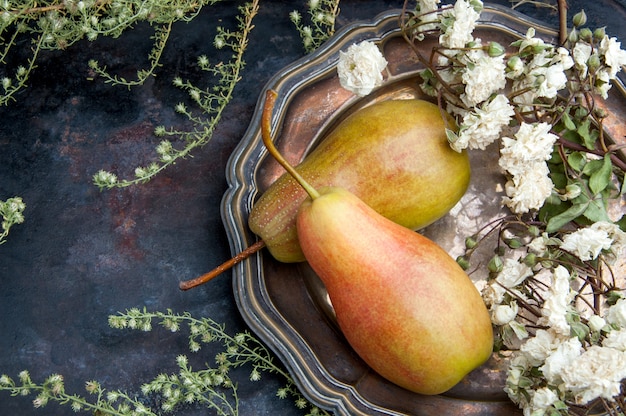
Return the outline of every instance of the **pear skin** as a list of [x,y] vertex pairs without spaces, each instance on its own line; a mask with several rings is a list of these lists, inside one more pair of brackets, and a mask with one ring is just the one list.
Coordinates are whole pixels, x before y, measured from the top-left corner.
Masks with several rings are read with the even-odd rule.
[[[295,169],[314,187],[337,186],[349,190],[382,215],[399,224],[415,230],[425,227],[443,216],[457,203],[467,190],[470,178],[470,164],[467,152],[457,153],[449,147],[445,131],[446,127],[455,129],[452,118],[445,120],[437,105],[423,100],[411,99],[383,101],[359,110],[341,122]],[[266,190],[253,206],[248,221],[251,230],[263,240],[273,257],[282,262],[300,262],[305,260],[297,238],[296,217],[299,206],[308,196],[291,176],[285,173]]]
[[335,311],[338,324],[350,345],[371,368],[389,381],[414,392],[427,395],[439,394],[453,387],[471,371],[485,362],[492,354],[493,334],[489,314],[478,291],[466,274],[448,253],[432,241],[411,230],[383,217],[350,192],[342,188],[318,188],[319,198],[305,200],[297,216],[297,228],[301,247],[310,265],[324,283]]

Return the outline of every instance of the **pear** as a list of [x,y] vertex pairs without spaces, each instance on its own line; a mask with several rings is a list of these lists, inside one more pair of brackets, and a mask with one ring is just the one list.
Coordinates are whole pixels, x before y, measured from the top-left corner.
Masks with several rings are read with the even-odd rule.
[[478,291],[460,266],[437,244],[425,237],[384,217],[351,192],[341,187],[324,187],[317,189],[307,182],[279,153],[273,144],[269,132],[270,112],[264,112],[263,140],[270,153],[309,195],[297,211],[296,224],[299,242],[308,263],[324,283],[334,309],[338,325],[349,344],[372,369],[391,382],[416,393],[430,395],[442,393],[453,387],[471,371],[485,362],[492,354],[493,334],[489,313]]
[[492,353],[493,335],[489,313],[477,289],[466,274],[451,256],[433,241],[380,215],[353,194],[341,188],[329,187],[318,190],[319,197],[305,200],[297,215],[297,228],[300,244],[309,264],[324,284],[334,309],[338,325],[351,347],[372,369],[391,382],[417,393],[429,395],[442,393],[453,387],[471,371],[485,362]]
[[[295,169],[314,187],[337,186],[349,190],[382,215],[404,226],[415,230],[425,227],[443,216],[457,203],[467,190],[470,178],[470,163],[466,152],[456,152],[448,145],[445,127],[455,129],[454,121],[448,116],[444,119],[438,106],[425,100],[408,99],[379,102],[355,112],[335,127],[330,133]],[[306,260],[299,246],[296,229],[296,213],[307,195],[290,174],[285,173],[270,186],[255,203],[249,215],[248,223],[251,230],[260,237],[274,258],[282,262],[300,262]]]

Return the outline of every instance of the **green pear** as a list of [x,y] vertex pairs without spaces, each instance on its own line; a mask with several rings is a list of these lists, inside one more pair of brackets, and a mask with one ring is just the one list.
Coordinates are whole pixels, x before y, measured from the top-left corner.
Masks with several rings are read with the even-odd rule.
[[333,306],[339,327],[353,349],[372,369],[393,383],[420,394],[440,394],[454,386],[471,371],[486,361],[492,353],[493,335],[489,313],[478,291],[460,266],[437,244],[419,234],[384,217],[348,190],[338,187],[314,188],[282,157],[273,144],[269,131],[270,112],[267,108],[264,117],[263,140],[270,153],[287,171],[307,193],[308,197],[298,209],[296,224],[299,242],[308,263],[324,283]]
[[[406,227],[416,230],[425,227],[443,216],[457,203],[467,190],[470,178],[470,166],[467,152],[457,153],[448,144],[445,128],[455,128],[454,121],[448,117],[444,119],[438,105],[417,99],[383,101],[356,111],[333,129],[330,133],[295,169],[314,187],[338,186],[349,190],[382,215]],[[298,242],[296,227],[296,213],[307,195],[290,174],[285,173],[268,188],[253,206],[248,221],[250,229],[260,237],[274,258],[283,262],[300,262],[305,260]]]
[[335,312],[338,325],[351,347],[372,369],[391,382],[417,393],[429,395],[445,392],[455,385],[471,371],[485,362],[492,354],[493,334],[489,314],[478,291],[466,274],[451,256],[433,241],[380,215],[353,194],[341,188],[319,188],[319,196],[304,202],[297,215],[297,227],[300,244],[308,262],[324,284]]

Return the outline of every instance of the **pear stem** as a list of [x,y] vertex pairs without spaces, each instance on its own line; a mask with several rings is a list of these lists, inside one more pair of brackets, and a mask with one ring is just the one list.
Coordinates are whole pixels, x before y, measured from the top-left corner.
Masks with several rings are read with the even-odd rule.
[[265,243],[263,240],[259,240],[230,259],[208,272],[196,278],[185,281],[179,282],[179,288],[185,291],[203,284],[206,283],[219,275],[225,271],[230,269],[253,254],[265,247]]
[[315,199],[320,196],[319,192],[304,179],[286,159],[282,156],[273,143],[271,132],[271,119],[277,94],[277,92],[273,90],[267,90],[266,95],[261,124],[261,130],[263,142],[269,152],[282,167],[300,184],[311,198],[311,199]]

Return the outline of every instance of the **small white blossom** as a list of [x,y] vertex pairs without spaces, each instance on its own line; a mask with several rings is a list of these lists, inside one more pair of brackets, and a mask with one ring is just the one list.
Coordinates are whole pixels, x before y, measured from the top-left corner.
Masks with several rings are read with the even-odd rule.
[[607,250],[611,248],[612,240],[606,231],[595,229],[591,227],[586,227],[578,230],[565,236],[560,247],[563,250],[570,252],[578,257],[580,260],[585,261],[596,259],[602,250]]
[[494,324],[502,326],[508,324],[516,318],[519,308],[517,302],[513,301],[507,305],[498,305],[494,307],[491,311],[491,319]]
[[504,55],[496,57],[490,57],[484,51],[478,50],[480,57],[472,59],[471,65],[465,66],[462,76],[462,81],[465,86],[465,91],[460,97],[468,107],[473,107],[488,99],[492,94],[505,87],[506,83],[505,70]]
[[621,382],[626,376],[626,353],[615,349],[592,345],[569,366],[562,369],[561,376],[565,387],[573,393],[578,404],[586,404],[600,396],[609,400],[621,392]]
[[565,336],[570,335],[570,326],[566,318],[570,303],[575,293],[570,287],[570,275],[566,268],[562,266],[558,266],[553,273],[551,285],[547,297],[544,301],[541,311],[542,317],[538,319],[538,324],[550,326],[556,333]]
[[614,305],[609,308],[606,314],[605,319],[611,324],[617,325],[621,328],[626,328],[626,298],[621,298],[623,299],[618,300]]
[[610,79],[614,79],[619,71],[620,71],[622,66],[626,65],[626,51],[621,49],[621,44],[615,37],[609,38],[606,34],[600,43],[600,51],[604,57],[604,62],[609,68],[608,74]]
[[499,138],[502,128],[508,125],[515,113],[506,96],[502,94],[498,94],[493,99],[482,106],[482,108],[476,107],[473,112],[468,112],[464,117],[459,131],[458,140],[451,144],[452,148],[459,152],[466,148],[483,150],[494,141]]
[[526,213],[532,210],[536,210],[542,207],[546,199],[551,195],[554,185],[548,176],[549,170],[545,162],[535,162],[528,165],[528,170],[522,174],[515,176],[505,184],[505,189],[507,197],[503,198],[503,202],[514,212],[520,214]]
[[606,320],[600,316],[595,314],[588,318],[588,325],[591,331],[598,332],[603,329],[606,325]]
[[626,328],[622,328],[618,330],[613,330],[608,333],[606,337],[602,342],[602,347],[613,348],[622,351],[626,351]]
[[382,54],[376,44],[370,41],[363,41],[363,42],[351,45],[346,52],[340,51],[339,56],[339,61],[337,65],[337,70],[341,86],[346,89],[360,96],[365,96],[383,83],[383,78],[382,71],[387,67],[387,61]]
[[591,55],[592,51],[592,47],[587,43],[580,41],[574,46],[572,53],[576,68],[579,70],[581,77],[586,77],[588,71],[588,67],[587,63]]
[[435,13],[439,7],[440,0],[417,0],[418,8],[420,15],[420,20],[422,24],[419,26],[420,31],[424,31],[433,30],[437,28],[438,15]]
[[538,366],[543,364],[548,356],[556,349],[560,342],[559,338],[556,337],[553,331],[538,329],[535,334],[535,336],[530,338],[520,346],[520,351],[526,359],[531,367]]
[[546,357],[545,362],[540,368],[540,369],[548,382],[556,385],[560,384],[563,372],[566,368],[571,367],[573,362],[581,355],[582,349],[582,345],[580,341],[577,337],[573,337],[559,344],[557,348]]
[[464,48],[467,44],[473,40],[472,34],[480,15],[474,8],[469,0],[457,0],[452,9],[445,9],[442,13],[442,18],[450,20],[454,22],[446,28],[444,33],[440,35],[439,42],[443,48],[457,49]]
[[500,167],[513,175],[518,175],[526,173],[529,169],[529,163],[549,160],[551,156],[554,144],[558,137],[550,131],[552,127],[549,123],[522,123],[513,138],[505,137],[501,140],[503,145],[499,162]]
[[545,414],[545,411],[557,401],[559,400],[558,395],[551,389],[547,387],[543,387],[533,392],[532,397],[530,404],[530,414],[533,416],[537,416]]
[[496,278],[496,281],[505,288],[512,288],[519,285],[528,277],[532,275],[532,269],[525,264],[518,261],[512,258],[508,258],[504,261],[502,270]]

